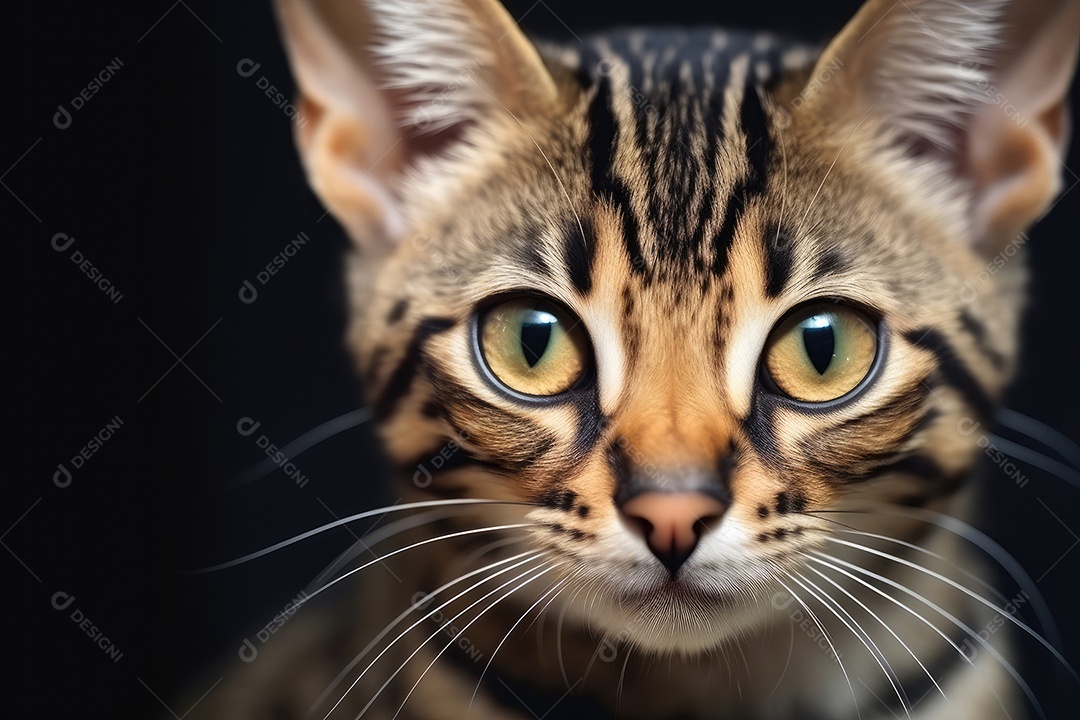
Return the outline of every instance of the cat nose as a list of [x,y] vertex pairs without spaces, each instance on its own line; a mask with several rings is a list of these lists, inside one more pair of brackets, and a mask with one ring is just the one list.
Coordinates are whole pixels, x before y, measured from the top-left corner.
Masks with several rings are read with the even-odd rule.
[[674,577],[681,566],[690,558],[702,535],[722,517],[727,508],[728,504],[714,493],[700,491],[682,492],[658,491],[646,491],[635,495],[621,503],[619,508],[624,517],[641,531],[650,550]]

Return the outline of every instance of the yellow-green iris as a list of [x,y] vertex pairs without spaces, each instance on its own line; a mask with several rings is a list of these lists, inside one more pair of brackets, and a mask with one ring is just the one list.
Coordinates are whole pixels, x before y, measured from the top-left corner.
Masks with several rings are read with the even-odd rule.
[[553,304],[537,298],[523,297],[506,301],[488,310],[481,319],[480,336],[481,351],[488,366],[497,379],[512,390],[529,395],[546,396],[556,395],[571,388],[583,374],[588,362],[588,345],[579,320]]
[[769,375],[780,391],[794,399],[807,402],[824,402],[840,398],[855,388],[868,375],[877,353],[877,332],[874,324],[861,313],[845,306],[828,304],[811,306],[794,314],[774,329],[766,346],[764,363]]

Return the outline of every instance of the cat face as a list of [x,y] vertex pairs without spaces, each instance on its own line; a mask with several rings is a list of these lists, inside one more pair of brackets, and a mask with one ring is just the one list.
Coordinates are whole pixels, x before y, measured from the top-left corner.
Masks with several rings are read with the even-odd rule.
[[[332,2],[319,9],[285,2],[281,10],[310,122],[299,139],[312,183],[360,245],[350,264],[353,312],[350,341],[379,419],[388,452],[404,471],[409,495],[515,501],[530,526],[528,544],[548,552],[570,583],[591,595],[590,620],[646,649],[688,653],[712,648],[770,613],[770,596],[830,530],[828,511],[855,507],[951,503],[978,449],[960,429],[987,412],[1012,372],[1024,270],[1016,260],[987,275],[994,258],[1026,241],[1020,234],[1057,193],[1059,168],[1050,155],[1064,143],[1061,96],[1035,93],[1023,126],[980,97],[984,83],[999,80],[981,67],[997,44],[1001,2],[969,7],[930,0],[912,5],[917,17],[871,2],[821,54],[771,38],[709,33],[623,33],[538,52],[495,3],[367,3],[361,19],[335,20]],[[1075,51],[1075,36],[1051,32],[1062,55]],[[916,65],[910,51],[929,44],[935,49]],[[1018,62],[1049,50],[1017,48]]]

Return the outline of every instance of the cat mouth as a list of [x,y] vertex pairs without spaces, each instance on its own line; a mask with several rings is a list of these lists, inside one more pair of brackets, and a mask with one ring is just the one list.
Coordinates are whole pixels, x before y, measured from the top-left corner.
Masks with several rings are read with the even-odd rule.
[[678,604],[683,605],[722,607],[733,604],[734,594],[721,590],[713,585],[701,582],[693,572],[688,572],[684,569],[673,575],[662,569],[655,576],[637,584],[634,588],[621,587],[617,597],[620,601],[627,604],[654,606],[659,603],[666,605]]

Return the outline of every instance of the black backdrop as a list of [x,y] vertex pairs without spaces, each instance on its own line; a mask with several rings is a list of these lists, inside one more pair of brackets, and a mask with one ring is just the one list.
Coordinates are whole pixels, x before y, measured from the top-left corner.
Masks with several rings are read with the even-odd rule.
[[[5,604],[0,712],[4,717],[135,716],[180,716],[220,675],[219,668],[353,538],[342,529],[257,562],[213,575],[181,575],[178,571],[234,557],[384,500],[385,469],[366,426],[340,433],[296,460],[308,482],[302,488],[279,471],[238,489],[226,483],[264,457],[253,440],[235,429],[244,416],[262,423],[259,430],[280,446],[325,421],[359,407],[360,389],[343,348],[342,232],[307,189],[292,148],[290,118],[259,89],[261,77],[291,95],[293,87],[267,3],[152,0],[132,5],[38,4],[4,12],[5,97],[0,165],[0,210],[15,259],[4,264],[7,412],[4,458],[15,465],[0,493],[0,570]],[[1075,326],[1080,191],[1075,191],[1033,232],[1034,280],[1023,375],[1011,395],[1010,405],[1078,439],[1076,360],[1080,344]],[[1025,465],[1030,482],[1022,488],[998,473],[995,507],[983,524],[1033,574],[1063,630],[1070,660],[1080,662],[1080,622],[1076,614],[1080,490]],[[528,30],[545,37],[579,35],[614,24],[672,23],[767,27],[823,39],[853,12],[856,2],[665,3],[514,0],[508,6]],[[1026,670],[1056,718],[1080,686],[1064,684],[1041,652]],[[237,291],[302,231],[309,239],[249,305],[241,302]],[[72,460],[109,423],[118,429],[77,468]],[[105,650],[71,617],[76,611],[109,639]],[[91,266],[115,288],[111,297],[87,275]],[[250,77],[237,71],[244,59],[260,64]],[[1080,154],[1074,149],[1065,164],[1080,170]],[[103,70],[108,82],[87,88]]]

